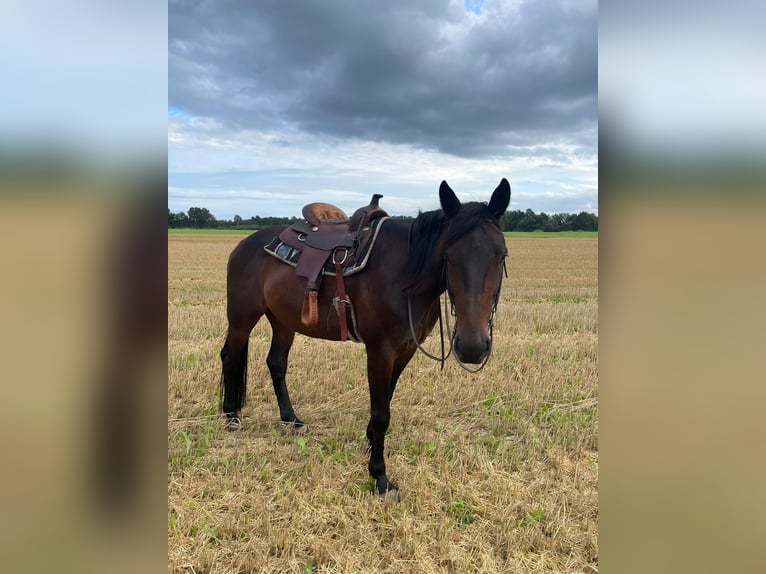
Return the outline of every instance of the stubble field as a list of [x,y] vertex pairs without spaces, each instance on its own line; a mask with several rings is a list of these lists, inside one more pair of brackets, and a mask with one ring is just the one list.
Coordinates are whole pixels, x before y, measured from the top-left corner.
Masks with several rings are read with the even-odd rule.
[[[423,572],[597,572],[598,568],[598,393],[598,239],[507,237],[509,278],[504,281],[495,324],[494,352],[484,371],[472,376],[450,361],[441,372],[438,364],[418,353],[400,378],[392,404],[386,451],[388,475],[400,488],[400,503],[383,502],[370,494],[365,433],[370,410],[362,345],[296,337],[286,379],[296,411],[310,430],[300,437],[282,429],[265,359],[270,341],[269,323],[263,318],[251,335],[247,402],[240,432],[226,433],[218,417],[219,353],[225,333],[225,267],[229,252],[243,236],[169,235],[168,318],[168,565],[171,572],[297,572]],[[428,350],[438,351],[438,327],[425,343]]]

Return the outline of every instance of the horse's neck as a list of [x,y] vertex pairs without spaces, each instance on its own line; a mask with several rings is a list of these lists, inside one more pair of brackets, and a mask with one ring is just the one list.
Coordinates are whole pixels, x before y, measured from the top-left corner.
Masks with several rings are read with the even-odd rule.
[[[428,305],[437,300],[446,289],[446,281],[444,275],[444,256],[440,253],[434,253],[433,257],[426,260],[424,266],[423,272],[418,272],[419,278],[419,282],[415,290],[417,294],[417,298],[422,305]],[[413,240],[413,235],[415,231],[413,228],[414,222],[412,222],[403,229],[397,232],[406,234],[406,241],[408,257],[410,257],[410,244]],[[406,269],[410,268],[409,261],[405,268]]]
[[447,285],[444,276],[444,262],[443,257],[438,257],[437,261],[432,261],[430,271],[427,275],[427,279],[422,290],[423,295],[430,300],[436,300],[446,291]]

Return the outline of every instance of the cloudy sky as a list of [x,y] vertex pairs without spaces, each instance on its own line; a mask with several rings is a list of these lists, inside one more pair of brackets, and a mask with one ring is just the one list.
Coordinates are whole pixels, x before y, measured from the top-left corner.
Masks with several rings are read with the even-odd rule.
[[438,184],[445,178],[461,199],[485,201],[503,176],[512,183],[512,209],[558,212],[598,211],[597,142],[597,2],[588,0],[444,0],[402,1],[171,0],[169,4],[168,105],[169,208],[175,213],[193,206],[207,207],[217,218],[259,215],[298,216],[301,206],[313,200],[335,203],[348,212],[368,202],[371,193],[383,193],[382,207],[392,214],[416,215],[417,211],[438,208]]

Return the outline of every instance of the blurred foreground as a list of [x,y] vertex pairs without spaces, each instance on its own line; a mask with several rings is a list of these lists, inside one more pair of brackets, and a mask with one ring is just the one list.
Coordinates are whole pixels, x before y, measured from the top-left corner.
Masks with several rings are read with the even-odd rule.
[[75,1],[67,3],[9,0],[0,11],[0,66],[4,72],[0,111],[0,344],[2,376],[0,431],[5,440],[0,495],[4,518],[0,527],[0,552],[5,572],[148,572],[164,568],[165,445],[161,435],[165,419],[165,258],[167,38],[167,5],[142,1],[132,3]]
[[766,497],[762,488],[766,461],[763,455],[765,385],[761,366],[766,338],[766,260],[762,254],[766,239],[766,108],[764,102],[766,42],[760,30],[766,11],[764,3],[741,1],[727,4],[689,1],[668,3],[605,2],[600,5],[599,41],[600,99],[600,369],[600,566],[604,572],[757,572],[766,570],[762,546],[766,533]]

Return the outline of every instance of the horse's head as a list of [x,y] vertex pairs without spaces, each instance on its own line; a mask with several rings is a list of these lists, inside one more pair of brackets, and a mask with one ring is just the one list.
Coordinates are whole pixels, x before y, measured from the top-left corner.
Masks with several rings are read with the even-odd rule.
[[463,205],[446,182],[442,182],[439,193],[442,210],[448,220],[448,241],[444,249],[446,282],[456,319],[453,346],[458,360],[463,363],[481,364],[491,352],[491,323],[499,294],[507,251],[505,240],[498,221],[508,207],[510,200],[510,185],[504,177],[493,193],[488,204],[474,202]]

